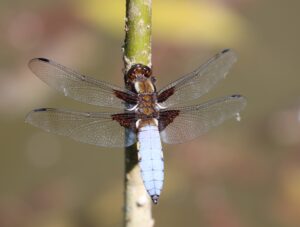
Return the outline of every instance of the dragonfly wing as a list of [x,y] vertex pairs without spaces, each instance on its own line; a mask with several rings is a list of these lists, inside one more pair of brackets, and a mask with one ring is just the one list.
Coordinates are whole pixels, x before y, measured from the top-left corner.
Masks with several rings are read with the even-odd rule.
[[213,100],[203,104],[193,106],[174,108],[161,111],[160,114],[159,127],[161,131],[161,135],[163,142],[170,144],[182,143],[193,139],[206,132],[210,129],[220,124],[226,120],[233,117],[241,111],[246,105],[246,99],[239,95],[233,95]]
[[[128,127],[126,131],[130,136],[126,136],[125,130],[118,121],[112,119],[112,113],[98,113],[78,112],[66,110],[49,108],[43,108],[32,111],[28,114],[25,121],[48,132],[69,137],[78,141],[99,146],[108,147],[119,147],[130,146],[136,142],[136,136],[133,127]],[[131,113],[117,113],[118,119],[122,119],[123,122],[127,122],[127,126],[134,126],[135,122],[135,114]]]
[[124,99],[128,103],[136,103],[136,94],[125,89],[123,89],[105,82],[97,80],[87,76],[82,75],[74,71],[51,60],[43,58],[35,58],[30,61],[28,65],[34,74],[51,87],[62,93],[66,96],[70,97],[78,101],[99,106],[109,107],[116,108],[124,108]]
[[205,64],[201,66],[194,71],[186,75],[175,81],[159,91],[158,96],[158,102],[164,103],[162,104],[167,107],[184,105],[187,102],[198,98],[209,91],[213,86],[221,80],[225,78],[230,68],[237,59],[236,55],[232,50],[226,49],[216,55],[212,58]]

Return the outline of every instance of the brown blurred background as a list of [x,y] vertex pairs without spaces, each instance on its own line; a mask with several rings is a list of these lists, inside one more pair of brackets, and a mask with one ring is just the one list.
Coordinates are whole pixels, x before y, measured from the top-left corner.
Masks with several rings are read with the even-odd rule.
[[[166,0],[153,2],[153,67],[159,85],[163,85],[194,69],[220,50],[226,48],[232,48],[239,54],[239,60],[230,73],[229,77],[201,100],[205,100],[234,93],[240,93],[248,98],[248,107],[241,113],[242,121],[229,121],[198,139],[178,146],[164,146],[166,175],[165,186],[158,206],[153,209],[156,226],[255,227],[300,227],[300,97],[299,42],[300,2],[296,0],[283,1],[277,0]],[[124,0],[108,1],[101,0],[53,1],[9,1],[1,0],[0,5],[0,132],[1,139],[0,168],[0,227],[100,227],[121,226],[122,221],[124,153],[122,149],[106,149],[79,143],[64,137],[48,134],[23,122],[27,112],[37,107],[62,107],[78,110],[97,110],[97,108],[76,102],[56,93],[34,76],[27,67],[28,60],[34,57],[47,57],[95,78],[122,85],[122,57],[121,48],[124,37]]]

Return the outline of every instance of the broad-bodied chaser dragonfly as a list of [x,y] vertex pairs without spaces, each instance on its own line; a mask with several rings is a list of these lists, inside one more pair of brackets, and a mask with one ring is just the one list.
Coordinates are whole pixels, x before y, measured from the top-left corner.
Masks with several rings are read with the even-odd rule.
[[236,94],[220,98],[202,104],[186,106],[188,102],[198,98],[209,91],[215,84],[225,77],[229,69],[236,60],[236,56],[233,51],[226,49],[216,55],[205,64],[158,91],[155,85],[156,80],[150,68],[141,64],[134,65],[125,76],[128,89],[124,89],[80,74],[53,61],[43,58],[36,58],[29,61],[29,66],[34,74],[51,87],[69,97],[82,102],[98,106],[119,109],[119,111],[105,112],[77,112],[63,109],[45,108],[35,109],[26,116],[26,122],[52,133],[67,136],[78,141],[105,147],[119,147],[130,146],[137,142],[139,153],[139,164],[144,185],[153,202],[157,203],[163,186],[164,172],[164,166],[161,140],[168,144],[177,144],[191,140],[239,113],[246,106],[246,99],[240,95]]

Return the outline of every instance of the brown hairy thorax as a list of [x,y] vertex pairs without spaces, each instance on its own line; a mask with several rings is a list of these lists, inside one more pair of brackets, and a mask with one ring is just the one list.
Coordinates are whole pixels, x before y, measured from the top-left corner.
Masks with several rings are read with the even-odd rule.
[[158,111],[156,105],[156,94],[154,93],[150,94],[139,94],[138,99],[138,103],[137,112],[143,119],[143,114],[145,118],[154,117],[154,118],[158,117]]
[[115,95],[119,98],[132,105],[136,105],[136,108],[131,110],[134,112],[129,112],[120,114],[116,114],[112,115],[112,119],[118,121],[120,125],[126,128],[130,128],[137,132],[142,127],[146,125],[157,125],[160,131],[164,130],[168,124],[174,121],[174,120],[179,114],[179,110],[172,110],[164,111],[160,113],[159,108],[157,104],[166,100],[175,92],[173,87],[165,91],[161,94],[157,95],[155,84],[156,78],[152,76],[152,72],[150,68],[144,65],[140,64],[136,64],[129,70],[125,77],[127,88],[136,94],[132,96],[128,95],[124,92],[119,91],[115,90]]
[[155,84],[155,79],[152,75],[152,71],[149,67],[142,64],[137,64],[133,65],[126,75],[126,81],[128,88],[137,93],[137,107],[135,111],[139,119],[143,120],[143,124],[147,122],[152,124],[151,118],[158,118],[157,99]]

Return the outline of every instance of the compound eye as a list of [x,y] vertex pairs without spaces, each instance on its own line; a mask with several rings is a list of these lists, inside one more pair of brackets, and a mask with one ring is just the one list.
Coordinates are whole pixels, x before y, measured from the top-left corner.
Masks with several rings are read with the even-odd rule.
[[136,76],[135,77],[135,73],[132,73],[128,74],[128,79],[130,80],[134,80]]
[[127,80],[133,82],[135,80],[137,72],[137,69],[134,65],[127,73],[126,78],[127,76]]
[[126,76],[126,81],[129,82],[133,82],[135,78],[134,77],[131,73],[128,73]]
[[152,74],[152,73],[151,69],[147,66],[143,66],[143,69],[145,77],[149,78]]
[[127,77],[128,78],[132,80],[136,79],[137,76],[141,76],[141,75],[147,78],[149,78],[150,77],[152,73],[151,68],[150,68],[147,66],[140,64],[136,64],[135,66],[134,64],[128,72]]

